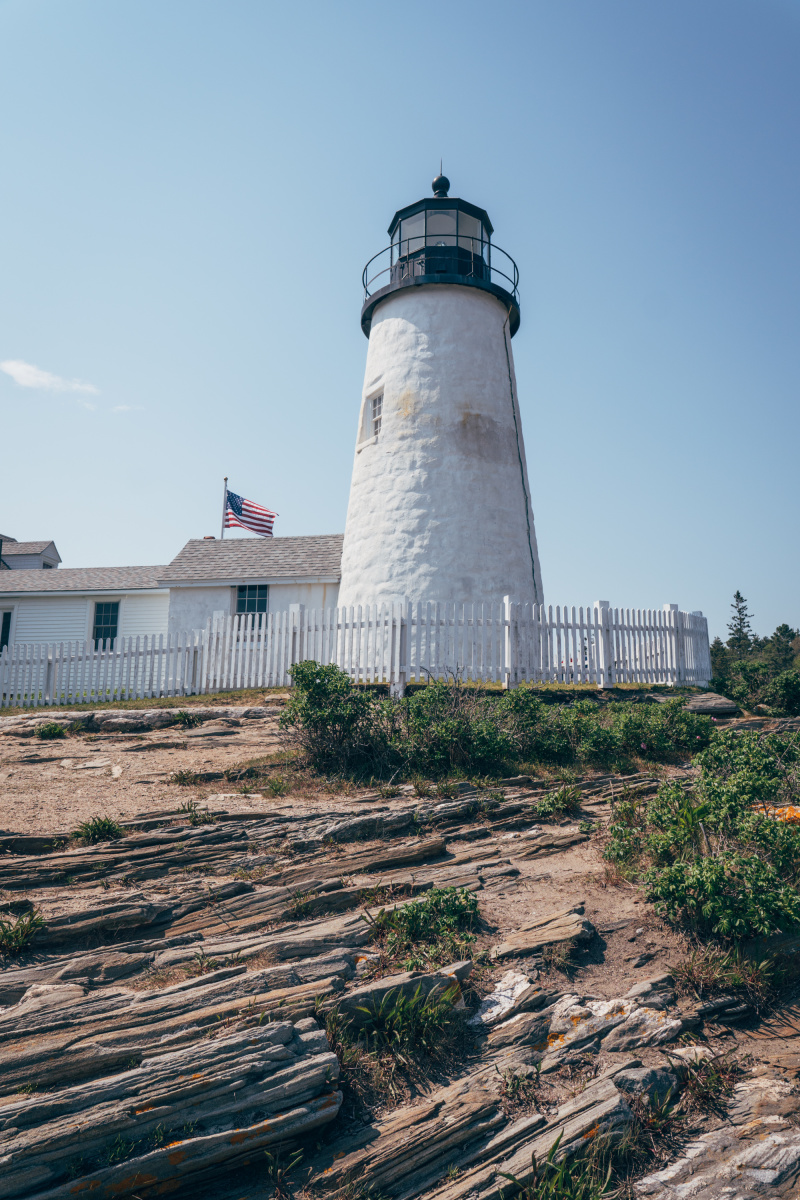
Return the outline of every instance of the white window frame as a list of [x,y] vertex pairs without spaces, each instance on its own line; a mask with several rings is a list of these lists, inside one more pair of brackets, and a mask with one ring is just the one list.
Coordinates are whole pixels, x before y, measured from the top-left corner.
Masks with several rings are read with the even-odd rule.
[[[381,431],[385,393],[383,385],[372,389],[363,397],[360,419],[360,433],[357,448],[358,454],[367,446],[377,443]],[[377,419],[378,425],[376,431],[375,424]]]

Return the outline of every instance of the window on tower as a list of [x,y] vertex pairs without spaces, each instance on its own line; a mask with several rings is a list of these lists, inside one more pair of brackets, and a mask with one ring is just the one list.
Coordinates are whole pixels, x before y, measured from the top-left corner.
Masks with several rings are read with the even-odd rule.
[[377,436],[380,432],[382,420],[383,393],[372,398],[372,432],[373,436]]

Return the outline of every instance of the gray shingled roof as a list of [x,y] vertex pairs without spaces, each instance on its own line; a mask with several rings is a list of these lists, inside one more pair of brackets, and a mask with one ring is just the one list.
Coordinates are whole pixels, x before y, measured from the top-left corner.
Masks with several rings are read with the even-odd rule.
[[3,544],[2,553],[4,557],[9,557],[19,555],[25,555],[38,554],[42,553],[52,545],[54,546],[53,540],[45,541],[29,542],[5,541],[4,539]]
[[56,570],[14,570],[4,571],[0,580],[0,594],[32,592],[57,592],[124,591],[158,587],[158,579],[165,569],[164,565],[92,568],[60,568]]
[[313,577],[339,581],[343,534],[289,537],[231,539],[227,540],[190,540],[179,554],[162,572],[161,583],[213,581],[224,582],[253,579],[263,580]]

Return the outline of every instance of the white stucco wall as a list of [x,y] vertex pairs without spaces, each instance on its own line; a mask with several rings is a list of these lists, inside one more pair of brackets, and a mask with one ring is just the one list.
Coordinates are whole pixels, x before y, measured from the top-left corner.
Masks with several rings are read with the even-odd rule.
[[[175,632],[203,628],[215,613],[223,612],[228,615],[236,612],[237,585],[216,585],[212,586],[173,586],[170,590],[169,613],[169,632]],[[324,608],[337,606],[338,583],[268,583],[268,613],[288,610],[291,605],[302,604],[309,608]]]
[[338,583],[314,584],[270,584],[268,604],[270,612],[284,611],[294,604],[301,604],[310,609],[324,609],[337,606],[339,587]]
[[168,625],[170,634],[204,628],[212,615],[217,612],[223,612],[228,615],[235,611],[234,589],[225,585],[199,587],[171,587],[170,592]]
[[[379,303],[372,320],[344,543],[339,603],[345,605],[405,599],[466,603],[501,600],[508,593],[515,601],[542,602],[543,597],[506,311],[500,301],[484,291],[453,285],[428,285],[403,289]],[[369,408],[372,397],[383,392],[382,426],[377,439],[370,437]]]

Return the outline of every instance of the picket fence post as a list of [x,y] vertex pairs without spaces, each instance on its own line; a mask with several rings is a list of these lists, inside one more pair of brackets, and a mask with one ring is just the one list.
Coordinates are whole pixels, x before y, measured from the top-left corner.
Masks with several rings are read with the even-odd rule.
[[611,613],[609,600],[599,600],[594,602],[597,618],[599,660],[597,666],[597,684],[599,688],[613,686],[614,677],[613,666],[614,659],[613,652],[613,643],[610,625]]

